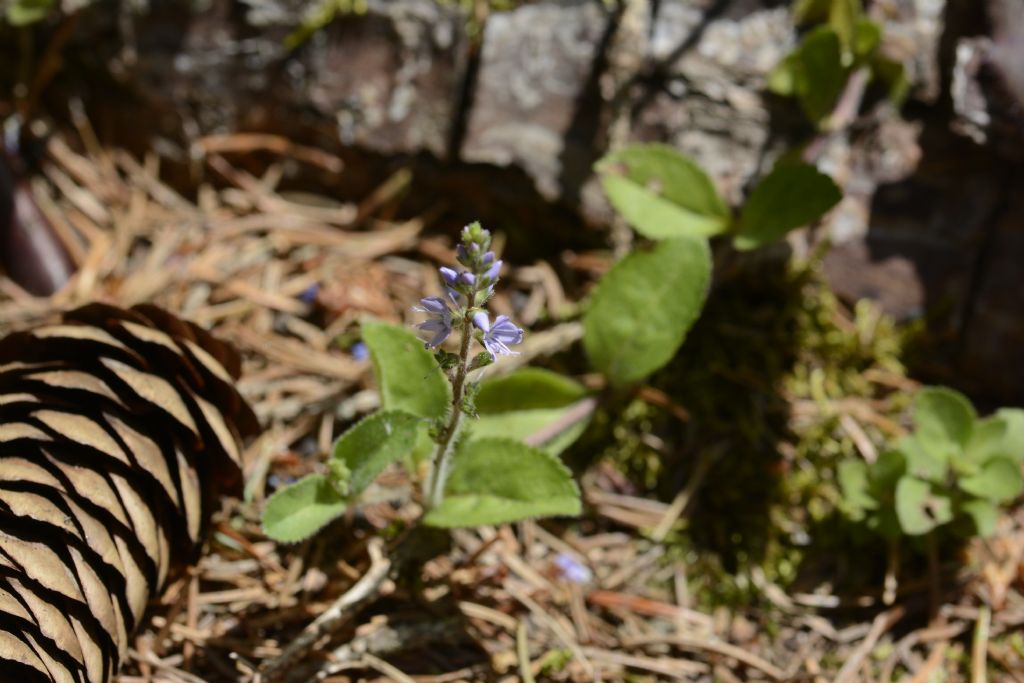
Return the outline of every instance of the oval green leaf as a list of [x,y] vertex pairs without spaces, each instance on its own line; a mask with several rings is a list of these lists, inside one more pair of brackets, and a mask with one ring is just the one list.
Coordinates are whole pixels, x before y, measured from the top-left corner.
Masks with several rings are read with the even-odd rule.
[[675,355],[702,310],[709,286],[711,271],[710,250],[706,240],[693,238],[677,238],[658,243],[650,251],[636,251],[614,266],[603,278],[584,317],[584,346],[591,363],[614,384],[621,385],[639,381],[664,365]]
[[262,527],[267,536],[279,542],[292,543],[304,540],[344,513],[346,506],[344,499],[323,475],[309,475],[295,483],[277,491],[267,500],[262,517]]
[[813,122],[818,123],[831,113],[847,79],[847,69],[843,66],[841,40],[835,30],[829,26],[820,26],[808,32],[797,48],[791,55],[792,59],[787,58],[793,71],[794,90],[808,118]]
[[926,446],[930,448],[942,447],[949,443],[965,449],[970,440],[976,416],[974,409],[969,400],[959,392],[945,387],[926,387],[918,392],[913,405],[913,419],[918,435]]
[[401,326],[379,322],[363,322],[362,327],[363,339],[369,350],[381,397],[382,407],[386,410],[399,410],[418,416],[432,419],[441,418],[447,413],[451,399],[451,388],[431,353],[424,347],[424,343],[409,329]]
[[977,474],[960,479],[958,483],[960,489],[976,497],[997,503],[1011,500],[1020,494],[1024,486],[1019,464],[1007,457],[994,457],[984,464]]
[[499,524],[530,518],[553,516],[577,516],[581,510],[580,494],[570,472],[555,456],[513,440],[488,438],[475,440],[463,445],[456,454],[444,499],[440,505],[425,516],[424,521],[428,525],[447,528]]
[[724,232],[730,221],[730,212],[708,176],[695,162],[667,145],[648,144],[632,146],[607,155],[596,166],[603,187],[611,203],[623,218],[638,232],[653,239],[664,239],[682,236],[709,236]]
[[905,475],[897,485],[895,495],[895,508],[902,530],[909,535],[919,535],[927,533],[937,527],[950,521],[953,517],[951,503],[948,497],[933,495],[930,483]]
[[[501,437],[522,440],[547,428],[565,415],[569,407],[587,395],[587,391],[581,384],[559,374],[540,368],[525,368],[507,376],[483,381],[476,399],[476,406],[479,416],[471,425],[473,438]],[[543,450],[556,455],[565,449],[581,435],[589,422],[588,417],[574,422],[540,446]]]
[[370,485],[377,476],[390,464],[401,460],[411,453],[416,443],[418,430],[423,419],[401,411],[386,411],[369,416],[352,427],[339,437],[334,445],[332,458],[342,461],[350,472],[350,496],[357,496]]
[[577,382],[560,374],[541,368],[525,368],[504,376],[486,380],[481,383],[475,402],[477,411],[481,414],[495,414],[523,410],[563,408],[583,398],[587,393],[585,388]]
[[1007,426],[1003,446],[1003,452],[1019,462],[1024,461],[1024,409],[1016,408],[1002,408],[996,412],[995,418],[1005,422]]
[[736,249],[745,250],[757,248],[780,239],[793,229],[809,224],[819,219],[840,201],[842,193],[830,177],[810,165],[802,163],[780,163],[755,187],[742,209],[738,232],[733,240]]
[[973,521],[977,535],[984,537],[990,536],[995,531],[998,519],[998,509],[995,504],[990,501],[981,499],[976,499],[967,502],[962,505],[962,511]]

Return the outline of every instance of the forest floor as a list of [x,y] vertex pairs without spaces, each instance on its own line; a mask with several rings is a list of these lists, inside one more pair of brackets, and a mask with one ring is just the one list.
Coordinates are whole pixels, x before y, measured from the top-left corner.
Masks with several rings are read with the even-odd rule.
[[[907,393],[916,386],[899,363],[906,338],[868,306],[846,307],[824,289],[812,262],[775,268],[771,286],[764,287],[765,265],[723,282],[677,362],[623,403],[620,411],[600,416],[567,457],[579,475],[586,505],[583,518],[461,530],[410,575],[382,581],[371,600],[362,600],[283,677],[289,681],[836,681],[1024,681],[1024,509],[1005,516],[995,537],[959,547],[942,545],[931,558],[911,545],[896,555],[842,527],[831,463],[842,453],[871,454],[884,439],[905,430]],[[397,470],[386,473],[386,495],[302,545],[279,546],[261,535],[260,504],[275,486],[320,467],[345,425],[378,407],[369,364],[354,347],[362,317],[410,322],[410,305],[437,288],[436,266],[452,261],[452,231],[437,223],[441,212],[399,219],[408,174],[399,172],[358,204],[277,190],[288,164],[306,164],[344,174],[340,159],[278,139],[225,136],[200,142],[194,188],[176,190],[161,181],[160,159],[101,148],[85,121],[76,132],[52,138],[37,196],[79,269],[71,282],[51,298],[34,298],[0,276],[0,334],[49,319],[67,307],[97,298],[125,306],[149,300],[207,327],[239,347],[247,358],[240,389],[253,405],[266,431],[246,448],[245,497],[225,500],[199,564],[158,598],[118,683],[252,681],[310,622],[388,561],[378,542],[418,514],[405,475]],[[512,266],[494,307],[534,332],[506,371],[529,362],[578,371],[576,303],[611,262],[604,252],[567,252]],[[259,177],[241,169],[237,158],[266,160]]]

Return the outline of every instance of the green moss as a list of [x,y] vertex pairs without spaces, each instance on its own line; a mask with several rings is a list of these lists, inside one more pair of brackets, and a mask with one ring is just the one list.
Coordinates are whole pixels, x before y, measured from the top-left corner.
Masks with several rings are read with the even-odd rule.
[[914,330],[900,328],[865,301],[848,312],[829,290],[815,264],[751,260],[715,286],[704,313],[674,361],[649,382],[691,413],[686,423],[636,397],[609,411],[597,439],[607,439],[602,455],[616,463],[642,493],[670,501],[694,473],[702,453],[719,453],[685,514],[669,538],[672,559],[684,561],[692,578],[691,592],[702,606],[749,604],[760,591],[750,577],[755,569],[765,580],[785,586],[797,579],[809,545],[832,541],[815,537],[837,510],[836,464],[846,458],[860,457],[852,436],[842,424],[843,414],[851,416],[871,442],[882,443],[889,436],[881,428],[900,418],[911,397],[895,389],[905,374],[900,356]]

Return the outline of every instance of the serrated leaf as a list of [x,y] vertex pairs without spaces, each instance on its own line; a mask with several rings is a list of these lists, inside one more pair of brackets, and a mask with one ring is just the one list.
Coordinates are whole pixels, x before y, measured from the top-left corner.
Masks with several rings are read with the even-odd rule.
[[405,466],[411,473],[421,474],[421,465],[430,459],[436,447],[436,444],[430,435],[430,425],[424,423],[419,426],[417,430],[417,437],[413,448],[406,459]]
[[275,492],[266,502],[262,518],[263,529],[267,536],[279,542],[288,543],[298,542],[308,538],[332,521],[342,515],[347,507],[345,501],[325,477],[321,475],[309,475],[295,483]]
[[334,444],[332,458],[343,462],[349,471],[349,486],[350,496],[359,496],[389,464],[400,461],[411,453],[415,445],[422,418],[400,411],[387,411],[377,413],[365,418],[341,435]]
[[595,165],[604,190],[615,209],[637,232],[653,239],[665,239],[682,236],[708,236],[724,232],[730,221],[730,212],[704,171],[692,160],[666,145],[652,144],[631,146],[608,155]]
[[704,239],[678,238],[661,242],[648,251],[635,251],[613,267],[603,278],[584,317],[584,348],[593,365],[616,386],[638,381],[665,365],[675,354],[702,310],[710,282],[711,258],[709,246]]
[[411,330],[401,326],[369,321],[362,324],[363,339],[369,349],[376,378],[381,395],[382,407],[386,410],[399,410],[421,417],[433,419],[443,417],[449,408],[451,397],[451,388],[430,352],[425,348],[423,343]]
[[913,405],[913,418],[916,428],[916,434],[927,448],[941,447],[945,443],[955,444],[962,448],[967,446],[976,417],[974,409],[970,402],[960,392],[944,387],[926,387],[918,392]]
[[569,470],[555,457],[543,451],[509,439],[477,439],[464,444],[456,454],[443,502],[423,518],[426,524],[438,527],[463,527],[505,523],[530,518],[552,516],[577,516],[581,510],[579,491]]
[[1007,457],[994,457],[983,464],[979,472],[972,476],[961,478],[958,483],[960,489],[974,496],[997,503],[1011,500],[1020,494],[1024,486],[1019,464]]
[[840,201],[842,194],[830,177],[808,164],[779,163],[754,189],[742,209],[738,233],[734,239],[735,248],[743,250],[756,248],[784,237],[790,230],[816,221]]
[[855,521],[863,519],[867,511],[878,508],[878,503],[870,493],[868,470],[866,463],[860,460],[848,460],[840,463],[837,470],[837,478],[841,489],[844,505],[850,517]]
[[476,397],[476,409],[481,414],[494,414],[520,410],[563,408],[583,398],[587,393],[586,389],[576,381],[554,372],[540,368],[524,368],[503,377],[484,380]]
[[56,6],[55,0],[11,0],[7,5],[5,14],[7,22],[13,26],[25,26],[45,19]]
[[995,504],[987,500],[980,499],[976,499],[967,502],[962,505],[963,512],[970,517],[975,527],[977,535],[984,537],[989,536],[995,531],[998,519],[998,509]]
[[948,497],[933,494],[932,486],[927,482],[906,475],[897,483],[895,501],[896,512],[902,529],[907,535],[919,535],[927,533],[937,527],[950,521],[953,517],[951,503]]

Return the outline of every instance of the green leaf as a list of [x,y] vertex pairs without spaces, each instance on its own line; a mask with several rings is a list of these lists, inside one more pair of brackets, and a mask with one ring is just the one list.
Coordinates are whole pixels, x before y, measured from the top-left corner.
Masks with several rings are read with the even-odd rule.
[[833,0],[795,0],[792,10],[795,24],[799,26],[810,23],[818,23],[826,21],[829,16],[830,10]]
[[464,527],[505,523],[530,518],[550,516],[575,516],[580,514],[581,507],[579,491],[569,471],[555,456],[509,439],[479,439],[463,444],[456,454],[443,502],[424,517],[425,524],[438,527]]
[[637,232],[653,239],[663,239],[682,236],[708,236],[724,232],[731,219],[730,212],[705,173],[695,162],[666,145],[651,144],[632,146],[610,154],[599,161],[595,168],[600,176],[602,185],[612,205]]
[[[586,389],[577,382],[556,373],[538,368],[525,368],[507,376],[483,381],[475,403],[480,417],[471,423],[473,438],[502,437],[520,440],[537,433],[553,424],[564,415],[569,407],[587,395]],[[589,418],[576,422],[544,443],[541,447],[552,454],[559,454],[580,436],[589,422]]]
[[6,8],[6,21],[13,26],[25,26],[45,19],[56,6],[55,0],[11,0]]
[[817,123],[830,114],[846,82],[847,70],[843,64],[840,38],[833,29],[827,26],[821,26],[808,33],[793,54],[794,90],[801,104],[810,120]]
[[816,221],[840,201],[842,194],[831,178],[808,164],[785,163],[776,165],[771,172],[754,189],[742,209],[739,225],[739,231],[733,241],[737,249],[745,250],[759,247],[784,237],[790,230]]
[[895,448],[885,450],[881,453],[875,463],[871,466],[870,475],[873,495],[879,499],[887,492],[890,497],[899,479],[907,472],[907,459],[903,452]]
[[832,0],[829,15],[829,24],[838,37],[842,46],[847,53],[853,53],[858,21],[861,17],[862,11],[860,0]]
[[1011,451],[1008,447],[1008,438],[1010,427],[1007,421],[997,416],[990,417],[978,420],[974,423],[966,449],[966,458],[973,463],[983,463],[995,456],[1011,456]]
[[801,68],[799,55],[794,51],[788,55],[773,68],[768,75],[767,86],[770,91],[780,96],[787,97],[796,95],[798,74]]
[[277,491],[267,500],[262,517],[262,525],[266,535],[277,541],[285,543],[294,543],[308,538],[330,522],[342,515],[346,508],[345,501],[325,477],[321,475],[309,475],[295,483]]
[[838,465],[837,478],[841,489],[844,505],[851,519],[858,521],[864,518],[868,510],[876,509],[879,505],[870,492],[868,470],[866,463],[860,460],[845,460]]
[[896,511],[902,530],[909,535],[919,535],[927,533],[937,527],[950,521],[953,517],[951,503],[948,497],[933,494],[930,483],[906,475],[898,483],[896,489]]
[[401,410],[417,416],[431,419],[443,417],[448,411],[451,400],[451,388],[432,355],[411,330],[401,326],[386,323],[369,321],[362,324],[363,339],[369,349],[381,396],[382,407],[386,410]]
[[910,86],[903,63],[887,58],[876,53],[871,61],[872,75],[886,87],[890,101],[898,108],[902,106],[909,92]]
[[[516,411],[481,416],[471,424],[471,433],[473,438],[486,438],[499,437],[520,440],[537,433],[554,423],[565,414],[566,408]],[[558,455],[576,441],[586,428],[589,422],[589,417],[570,425],[565,430],[554,435],[538,447],[553,455]]]
[[988,500],[996,503],[1008,501],[1018,496],[1024,488],[1024,481],[1022,477],[1019,464],[1007,457],[994,457],[984,464],[979,472],[972,476],[961,478],[958,483],[960,489],[976,497]]
[[852,50],[857,61],[861,63],[872,55],[878,47],[881,41],[882,35],[882,29],[879,24],[869,19],[862,17],[856,21],[854,28]]
[[1014,408],[1002,408],[996,412],[995,417],[1005,422],[1007,426],[1004,442],[1003,452],[1019,462],[1024,461],[1024,409]]
[[913,434],[902,438],[895,447],[904,455],[906,462],[906,472],[915,477],[934,482],[940,482],[946,479],[949,464],[953,454],[949,448],[939,449],[926,446],[922,441],[919,434]]
[[349,495],[354,497],[363,492],[389,464],[402,460],[413,450],[422,418],[400,411],[378,412],[365,418],[341,435],[334,444],[332,458],[344,463],[350,472],[349,483]]
[[692,238],[678,238],[661,242],[648,251],[635,251],[613,267],[603,278],[584,317],[584,348],[594,367],[606,375],[612,384],[621,385],[637,382],[664,365],[674,356],[703,307],[709,286],[711,271],[711,256],[707,240]]
[[485,380],[481,385],[476,398],[476,409],[481,414],[494,414],[520,410],[563,408],[585,397],[588,391],[580,384],[560,374],[541,368],[524,368],[506,376]]
[[967,502],[962,505],[963,512],[968,515],[974,524],[977,535],[984,537],[989,536],[995,531],[998,518],[998,509],[996,505],[990,501],[981,499],[975,499]]
[[968,399],[958,392],[945,387],[926,387],[918,392],[913,405],[913,417],[918,437],[927,448],[943,448],[948,443],[955,444],[962,448],[967,447],[976,417],[974,409]]

